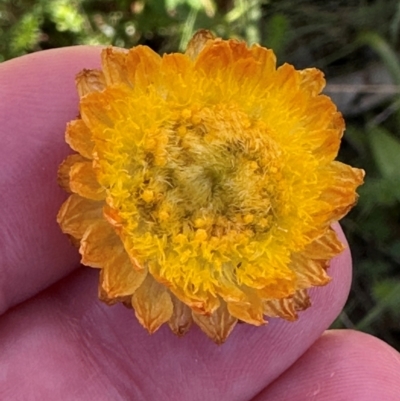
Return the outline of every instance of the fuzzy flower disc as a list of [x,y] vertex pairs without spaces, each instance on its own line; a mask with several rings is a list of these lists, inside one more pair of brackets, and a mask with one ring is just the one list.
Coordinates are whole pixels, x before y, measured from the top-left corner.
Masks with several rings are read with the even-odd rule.
[[329,283],[326,271],[329,260],[344,249],[330,226],[348,212],[357,199],[355,188],[362,183],[363,171],[335,161],[344,129],[342,116],[328,97],[319,94],[325,83],[321,72],[315,69],[298,71],[286,63],[278,68],[272,51],[256,45],[249,48],[240,41],[215,39],[208,31],[200,31],[192,39],[185,54],[176,53],[160,56],[147,47],[139,46],[128,51],[111,47],[102,51],[102,70],[85,70],[76,77],[80,98],[80,118],[68,124],[66,140],[77,153],[68,157],[59,169],[59,184],[72,193],[59,212],[58,223],[79,247],[83,264],[101,269],[99,298],[109,303],[120,301],[133,308],[140,323],[152,333],[167,321],[175,333],[184,334],[194,320],[217,344],[224,341],[238,320],[254,325],[264,325],[266,316],[295,320],[299,311],[309,306],[307,289]]

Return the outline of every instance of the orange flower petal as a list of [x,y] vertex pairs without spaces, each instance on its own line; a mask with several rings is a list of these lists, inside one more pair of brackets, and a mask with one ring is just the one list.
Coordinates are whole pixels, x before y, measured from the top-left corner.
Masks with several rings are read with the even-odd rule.
[[69,174],[70,178],[70,183],[69,183],[71,191],[80,195],[83,197],[94,200],[104,200],[106,195],[104,188],[100,186],[98,182],[94,171],[92,165],[92,161],[84,161],[82,162],[77,162],[71,166]]
[[193,313],[193,319],[195,322],[206,335],[212,339],[215,343],[220,344],[224,343],[227,338],[237,323],[237,319],[230,314],[228,310],[227,305],[222,301],[220,307],[210,315],[204,315]]
[[215,38],[213,34],[210,31],[206,30],[198,30],[189,42],[187,48],[185,52],[185,54],[189,56],[189,58],[193,60],[193,61],[197,58],[199,54],[204,48],[207,43]]
[[171,317],[168,322],[169,326],[174,333],[179,336],[183,336],[189,329],[192,323],[192,312],[190,308],[186,305],[180,301],[173,295],[171,295],[171,299],[173,304],[173,313]]
[[275,299],[267,300],[263,302],[264,312],[265,315],[271,317],[277,317],[285,319],[290,321],[294,321],[298,318],[295,304],[292,298],[286,298],[284,299]]
[[194,312],[202,314],[212,314],[220,305],[219,299],[211,294],[204,292],[199,291],[198,293],[194,294],[187,293],[184,289],[174,287],[170,287],[170,291],[180,300],[190,307]]
[[120,239],[108,222],[102,219],[95,222],[86,230],[81,240],[79,252],[82,254],[82,264],[93,267],[101,268],[110,262],[111,265],[115,265],[113,261],[115,257],[120,257],[119,253],[123,253],[123,250]]
[[254,325],[258,326],[263,325],[266,323],[264,319],[264,309],[263,305],[262,300],[257,294],[254,290],[247,290],[247,302],[236,302],[228,303],[227,305],[229,313],[241,321]]
[[171,297],[166,287],[154,280],[151,275],[147,275],[143,283],[135,292],[132,298],[132,305],[135,311],[136,316],[140,323],[148,330],[150,334],[154,333],[162,324],[168,322],[172,316],[174,306],[172,302]]
[[130,296],[136,292],[144,283],[147,276],[147,271],[143,270],[139,271],[135,269],[129,258],[124,250],[120,248],[113,256],[112,258],[106,261],[103,265],[100,283],[101,288],[107,296],[108,299]]
[[57,221],[63,232],[72,236],[77,239],[81,239],[89,227],[98,222],[103,220],[103,211],[102,213],[103,202],[94,201],[82,197],[76,194],[73,194],[65,201],[60,210],[57,217]]
[[94,148],[94,144],[91,140],[91,135],[90,131],[82,120],[78,119],[79,120],[74,120],[68,123],[65,136],[67,142],[73,150],[80,153],[84,157],[88,159],[92,159],[93,155]]
[[123,83],[128,83],[127,74],[126,61],[126,57],[129,51],[124,49],[113,47],[108,47],[101,52],[102,65],[104,77],[107,86],[108,85]]
[[301,253],[297,253],[292,256],[292,261],[291,266],[292,270],[296,273],[297,281],[297,285],[298,289],[309,288],[312,286],[322,286],[328,284],[331,280],[329,276],[327,275],[326,270],[329,264],[327,259],[310,259],[306,257]]
[[332,221],[337,221],[347,214],[357,201],[358,196],[355,190],[356,187],[362,184],[363,180],[365,174],[363,170],[355,169],[347,165],[337,161],[333,161],[329,167],[326,167],[326,172],[332,176],[334,183],[322,193],[320,199],[330,205],[330,212]]
[[311,302],[307,290],[300,290],[295,293],[295,294],[292,299],[296,311],[301,311],[306,309],[311,306]]
[[341,253],[345,249],[344,245],[340,241],[336,233],[332,228],[329,228],[324,235],[318,238],[305,247],[305,248],[301,253],[304,257],[309,258],[323,260],[321,259],[329,260]]
[[77,163],[86,161],[86,159],[80,155],[76,154],[72,154],[74,155],[69,155],[62,163],[59,167],[58,172],[58,182],[59,186],[65,190],[65,191],[70,193],[75,192],[71,189],[70,182],[70,172],[72,167]]
[[154,79],[157,75],[161,61],[161,57],[151,49],[145,46],[137,46],[128,52],[126,61],[128,70],[128,78],[131,83],[140,90],[144,90],[154,83]]
[[301,83],[300,84],[302,89],[314,97],[321,93],[326,84],[323,73],[319,70],[315,68],[309,68],[299,71],[301,79]]
[[79,96],[82,97],[89,93],[102,91],[106,86],[105,78],[103,72],[98,70],[89,70],[85,69],[79,73],[76,77],[76,84]]

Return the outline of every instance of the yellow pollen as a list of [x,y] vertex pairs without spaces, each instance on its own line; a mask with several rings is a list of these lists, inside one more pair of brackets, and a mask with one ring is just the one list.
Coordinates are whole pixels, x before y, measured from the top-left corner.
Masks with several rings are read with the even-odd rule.
[[193,115],[192,118],[192,123],[195,125],[201,124],[200,123],[202,120],[200,116],[198,115]]
[[253,222],[254,218],[254,215],[250,214],[246,214],[248,215],[245,215],[243,219],[245,223],[245,224],[249,224],[249,223]]
[[195,240],[201,242],[205,241],[206,240],[208,236],[206,230],[202,229],[197,229],[195,235]]
[[189,109],[184,109],[183,111],[182,109],[181,115],[184,120],[185,120],[189,119],[192,115],[192,111]]
[[163,210],[161,210],[158,214],[158,216],[159,220],[164,222],[168,220],[170,216],[170,215],[167,211]]
[[154,198],[154,194],[153,191],[149,190],[144,190],[141,196],[143,200],[147,203],[148,203],[152,202]]
[[177,131],[179,136],[183,137],[187,132],[187,130],[185,126],[181,125],[182,126],[179,126]]
[[197,228],[205,227],[203,226],[207,223],[206,222],[205,220],[201,218],[197,218],[196,220],[195,218],[194,225]]

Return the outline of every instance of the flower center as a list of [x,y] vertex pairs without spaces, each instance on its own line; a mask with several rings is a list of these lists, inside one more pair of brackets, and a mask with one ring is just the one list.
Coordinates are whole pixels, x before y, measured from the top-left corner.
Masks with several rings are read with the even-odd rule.
[[209,236],[228,235],[230,231],[242,232],[249,229],[254,233],[265,233],[272,223],[273,217],[280,202],[278,190],[281,163],[279,159],[280,151],[275,142],[269,138],[266,128],[250,120],[235,107],[215,106],[206,107],[194,112],[185,108],[175,120],[165,122],[144,138],[144,158],[132,156],[128,169],[135,172],[135,182],[132,188],[132,196],[130,201],[136,203],[125,208],[122,213],[127,215],[137,208],[139,228],[142,234],[150,232],[158,236],[173,236],[185,233],[194,235],[199,228],[206,231]]
[[[220,105],[174,109],[169,106],[168,110],[156,125],[141,131],[141,139],[129,157],[114,154],[108,169],[122,171],[110,186],[108,203],[115,207],[123,221],[125,244],[140,264],[147,264],[154,273],[171,283],[184,280],[193,283],[195,276],[207,276],[212,283],[217,280],[216,274],[228,274],[232,280],[237,280],[237,270],[246,271],[245,266],[255,264],[258,256],[262,254],[258,246],[268,241],[270,229],[275,223],[285,202],[282,153],[278,145],[269,135],[265,124],[251,119],[236,105]],[[123,149],[129,135],[120,132]],[[208,280],[198,281],[210,291]],[[120,165],[121,157],[125,162]]]

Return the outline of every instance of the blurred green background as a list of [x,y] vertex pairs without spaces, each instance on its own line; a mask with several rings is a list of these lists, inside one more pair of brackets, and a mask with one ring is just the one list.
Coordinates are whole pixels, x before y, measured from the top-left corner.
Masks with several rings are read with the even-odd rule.
[[352,249],[355,269],[352,291],[345,309],[334,324],[335,328],[354,328],[376,335],[400,350],[400,94],[400,0],[386,0],[309,1],[301,0],[92,0],[0,0],[0,62],[28,53],[53,48],[81,44],[110,44],[123,47],[145,44],[162,53],[184,49],[193,32],[201,28],[210,29],[223,38],[234,37],[273,48],[277,54],[279,63],[289,62],[300,68],[314,66],[324,70],[328,83],[326,93],[331,95],[346,118],[347,129],[339,158],[349,164],[365,169],[367,174],[365,184],[359,191],[360,197],[358,205],[342,222]]

